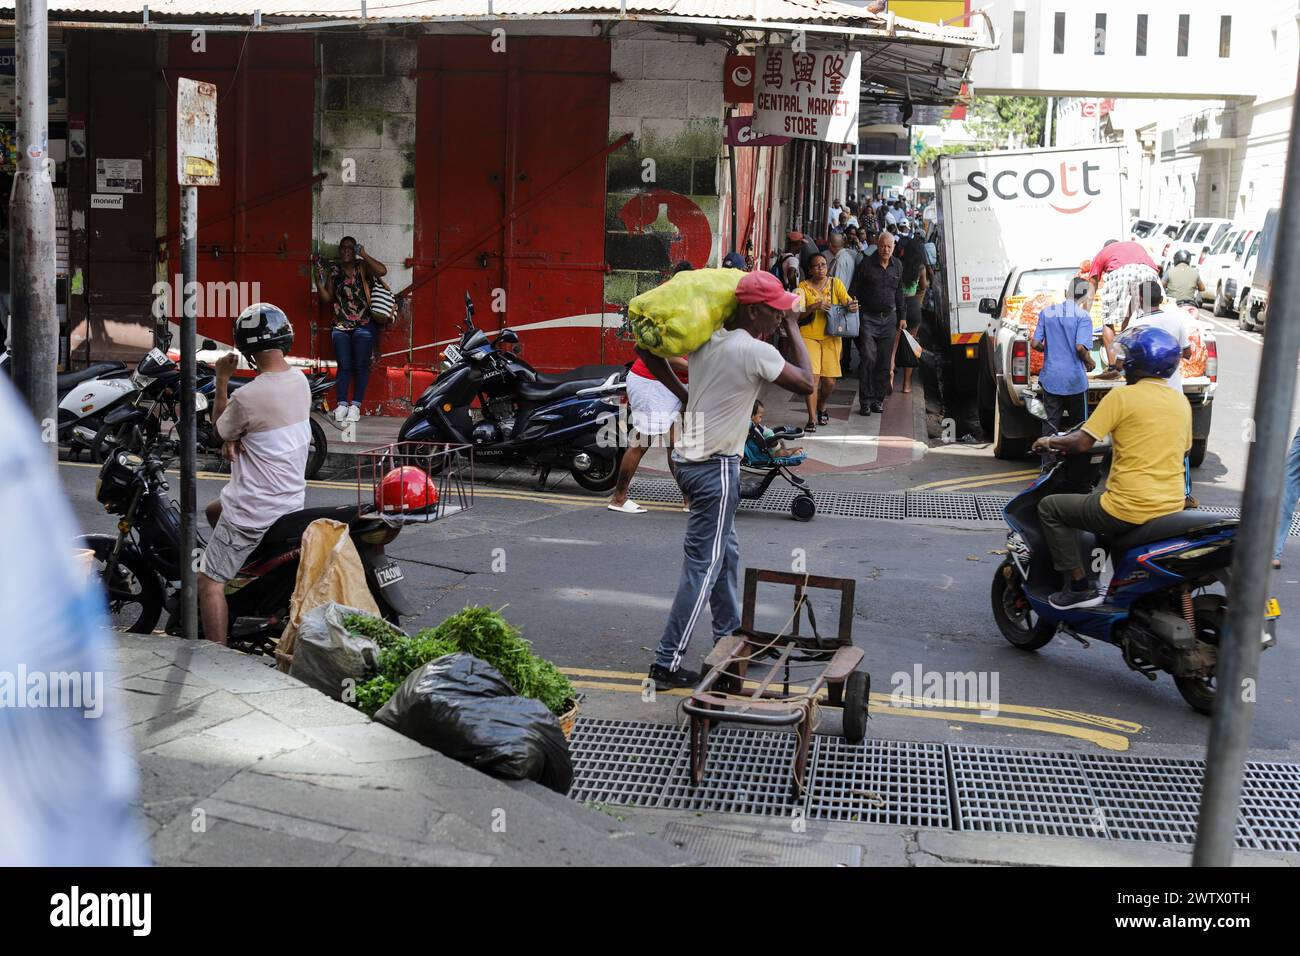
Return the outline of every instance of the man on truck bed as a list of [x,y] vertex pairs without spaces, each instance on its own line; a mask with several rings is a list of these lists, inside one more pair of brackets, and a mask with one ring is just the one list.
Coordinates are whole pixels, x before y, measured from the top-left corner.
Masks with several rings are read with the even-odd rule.
[[1096,368],[1091,353],[1093,341],[1092,319],[1084,306],[1092,290],[1086,279],[1073,277],[1067,287],[1065,300],[1042,309],[1032,337],[1032,348],[1045,354],[1039,379],[1046,416],[1043,426],[1043,435],[1049,435],[1063,430],[1063,420],[1067,416],[1072,428],[1083,422],[1087,412],[1087,372]]
[[1137,242],[1111,239],[1106,242],[1101,250],[1092,258],[1089,278],[1094,296],[1100,284],[1103,313],[1103,339],[1108,359],[1113,364],[1114,356],[1112,344],[1128,313],[1131,298],[1139,284],[1147,280],[1159,280],[1157,269],[1144,248]]

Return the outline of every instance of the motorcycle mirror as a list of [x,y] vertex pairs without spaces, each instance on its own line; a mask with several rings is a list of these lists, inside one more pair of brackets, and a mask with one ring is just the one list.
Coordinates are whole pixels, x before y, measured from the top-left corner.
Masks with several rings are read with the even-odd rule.
[[213,351],[217,350],[217,345],[211,338],[205,338],[200,345],[200,350],[207,351]]

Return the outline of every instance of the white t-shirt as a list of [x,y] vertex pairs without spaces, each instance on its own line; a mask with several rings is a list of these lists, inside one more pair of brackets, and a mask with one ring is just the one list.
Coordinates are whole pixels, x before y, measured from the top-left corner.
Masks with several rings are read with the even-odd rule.
[[[1185,349],[1190,345],[1191,319],[1182,309],[1165,310],[1163,308],[1154,312],[1140,315],[1130,321],[1128,330],[1143,326],[1149,326],[1162,329],[1177,339],[1180,349]],[[1182,392],[1182,379],[1180,366],[1167,381],[1168,385],[1178,391]]]
[[311,436],[309,420],[311,404],[310,387],[305,375],[295,367],[282,372],[263,373],[234,392],[216,427],[219,437],[227,441],[238,439],[243,447],[231,466],[231,479],[221,492],[223,515],[238,528],[252,530],[267,528],[283,515],[303,509],[305,494],[305,471]]
[[690,462],[702,462],[715,455],[739,455],[743,450],[754,402],[764,382],[774,381],[784,369],[785,361],[775,347],[754,337],[746,330],[728,330],[724,328],[714,333],[706,343],[690,355],[690,377],[682,436],[676,445],[674,454],[680,459]]

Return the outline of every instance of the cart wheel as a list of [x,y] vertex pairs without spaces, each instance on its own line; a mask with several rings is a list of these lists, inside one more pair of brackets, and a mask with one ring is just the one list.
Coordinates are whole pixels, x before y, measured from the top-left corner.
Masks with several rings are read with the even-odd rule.
[[800,521],[811,521],[816,512],[816,507],[814,499],[811,495],[798,495],[793,500],[791,504],[791,510],[793,518]]
[[867,704],[870,686],[870,677],[866,671],[854,671],[848,675],[844,685],[843,698],[843,716],[842,720],[843,736],[847,742],[856,744],[862,742],[865,736],[867,712]]

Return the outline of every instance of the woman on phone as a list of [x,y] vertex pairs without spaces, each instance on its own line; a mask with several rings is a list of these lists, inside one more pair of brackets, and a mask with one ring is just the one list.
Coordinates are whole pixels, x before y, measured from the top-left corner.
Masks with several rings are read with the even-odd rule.
[[353,237],[345,236],[338,243],[338,260],[326,266],[320,259],[316,260],[317,285],[323,301],[333,305],[335,319],[331,338],[337,358],[336,389],[337,393],[336,422],[358,421],[370,371],[370,359],[378,331],[371,318],[369,304],[373,284],[387,273],[386,266],[369,255]]

